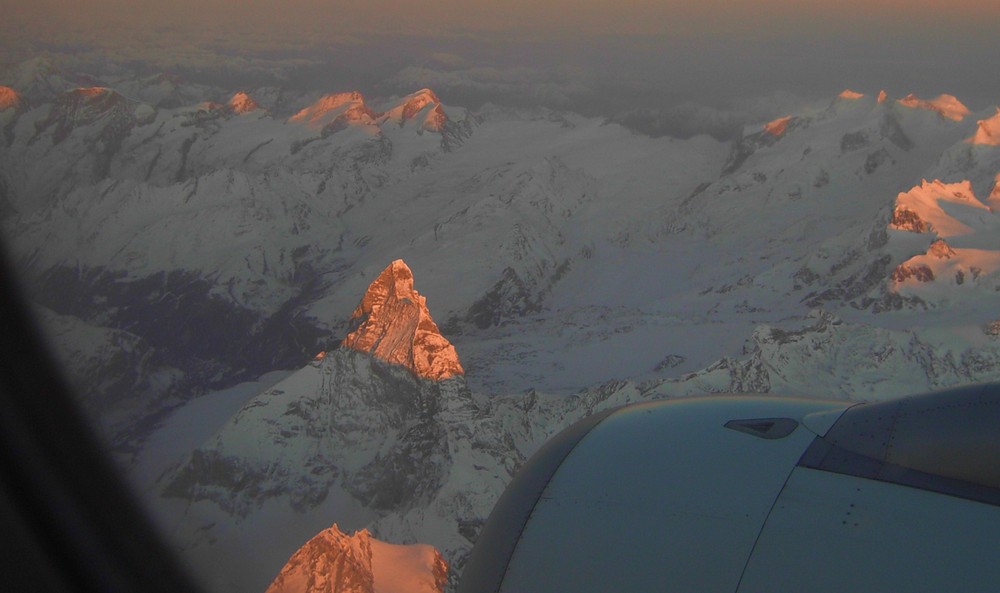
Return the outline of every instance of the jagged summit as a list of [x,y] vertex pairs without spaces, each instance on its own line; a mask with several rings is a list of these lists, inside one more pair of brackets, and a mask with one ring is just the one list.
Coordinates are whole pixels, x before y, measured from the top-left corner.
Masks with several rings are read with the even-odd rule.
[[777,137],[784,134],[789,124],[793,120],[793,116],[785,116],[776,119],[764,125],[763,130]]
[[436,105],[440,104],[440,100],[432,90],[425,88],[406,96],[395,108],[391,109],[388,113],[392,118],[398,121],[404,122],[414,118],[419,112],[429,105]]
[[347,536],[336,524],[323,530],[294,553],[268,588],[266,593],[441,593],[447,580],[448,567],[441,555],[434,547],[425,544],[399,545],[388,544],[372,537],[366,528]]
[[426,109],[427,111],[421,123],[422,128],[434,132],[441,132],[448,120],[439,98],[431,89],[424,88],[401,99],[398,103],[383,114],[384,119],[398,123],[401,127],[407,122],[415,119]]
[[19,111],[23,109],[25,104],[24,100],[18,92],[10,87],[0,86],[0,111],[5,111],[9,109],[14,109],[15,111]]
[[863,98],[865,94],[854,91],[850,89],[844,89],[838,96],[838,98],[845,99],[849,99],[853,100]]
[[[921,299],[956,298],[956,290],[967,291],[977,286],[988,293],[996,291],[996,273],[1000,268],[1000,252],[996,249],[1000,220],[988,201],[984,203],[975,196],[971,182],[965,180],[954,183],[923,180],[920,185],[898,195],[889,228],[929,235],[933,238],[924,252],[916,253],[898,265],[891,275],[892,289],[902,295]],[[899,247],[913,253],[914,243],[901,242]]]
[[448,122],[448,118],[442,106],[439,102],[430,111],[426,117],[422,125],[423,129],[434,132],[442,132]]
[[995,115],[977,122],[977,129],[974,135],[967,139],[966,142],[972,144],[977,145],[1000,146],[1000,107],[998,107]]
[[260,109],[259,105],[248,93],[241,91],[234,94],[227,103],[227,105],[231,111],[237,114],[242,114],[252,112]]
[[941,116],[954,121],[960,121],[970,114],[969,109],[954,96],[947,94],[942,94],[933,99],[927,100],[921,99],[912,93],[897,101],[901,105],[911,108],[931,110],[940,114]]
[[969,234],[975,232],[975,227],[981,225],[985,217],[989,218],[989,208],[976,197],[970,182],[966,180],[954,183],[945,183],[937,179],[930,181],[925,180],[907,192],[900,192],[897,197],[889,228],[919,233],[926,232],[934,232],[940,237],[949,237]]
[[440,381],[464,373],[455,349],[441,333],[430,315],[425,298],[414,289],[412,272],[402,260],[395,260],[372,282],[362,300],[352,315],[352,321],[360,325],[341,342],[343,346],[365,352],[391,363],[403,365],[420,377]]
[[301,110],[290,118],[289,121],[303,124],[309,128],[320,129],[337,121],[354,121],[362,123],[374,123],[376,115],[366,104],[363,96],[360,92],[352,91],[325,95],[311,105]]
[[376,111],[367,104],[363,95],[357,91],[331,94],[326,95],[289,118],[289,122],[297,123],[311,129],[321,130],[325,133],[339,130],[346,125],[379,126],[392,121],[401,127],[411,120],[418,121],[422,130],[442,133],[448,120],[437,95],[429,89],[424,88],[403,98],[383,111]]
[[439,97],[430,88],[423,88],[407,96],[404,100],[403,106],[404,108],[404,117],[411,117],[419,111],[429,104],[436,104],[440,103]]

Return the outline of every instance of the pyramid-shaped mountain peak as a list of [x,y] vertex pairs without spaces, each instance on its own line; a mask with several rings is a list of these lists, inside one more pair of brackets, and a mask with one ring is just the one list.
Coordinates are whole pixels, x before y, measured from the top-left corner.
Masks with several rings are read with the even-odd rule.
[[352,320],[358,327],[341,342],[343,346],[368,353],[387,362],[404,366],[419,377],[434,380],[441,380],[464,374],[458,355],[451,343],[441,334],[426,305],[426,299],[415,290],[412,271],[402,260],[395,260],[373,281],[352,316]]

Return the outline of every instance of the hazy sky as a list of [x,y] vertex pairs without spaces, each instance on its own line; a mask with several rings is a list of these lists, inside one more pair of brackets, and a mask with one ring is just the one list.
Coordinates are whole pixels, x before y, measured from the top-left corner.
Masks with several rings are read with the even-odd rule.
[[893,95],[953,93],[975,110],[1000,103],[1000,0],[759,0],[506,0],[487,2],[468,0],[162,0],[37,0],[30,2],[0,1],[0,14],[5,14],[7,45],[26,36],[42,47],[71,48],[88,36],[103,45],[125,44],[140,59],[146,44],[159,58],[181,49],[175,39],[187,37],[201,50],[268,58],[307,58],[314,65],[295,70],[295,81],[320,88],[404,91],[416,85],[434,87],[446,102],[473,103],[496,98],[607,114],[628,108],[671,106],[692,102],[715,109],[732,109],[734,104],[782,108],[782,97],[825,98],[847,87],[874,94],[884,87]]
[[992,0],[628,0],[506,0],[489,2],[470,0],[180,0],[154,2],[147,0],[39,0],[14,2],[3,0],[4,14],[17,16],[31,15],[60,16],[76,22],[125,16],[126,21],[150,20],[195,25],[198,21],[260,24],[311,27],[318,25],[340,30],[391,30],[407,33],[436,33],[462,31],[504,30],[569,35],[592,34],[660,34],[688,36],[741,34],[747,36],[777,37],[785,34],[820,34],[833,28],[852,29],[858,25],[872,34],[890,34],[894,28],[934,27],[950,34],[965,28],[995,25],[1000,17],[1000,4]]

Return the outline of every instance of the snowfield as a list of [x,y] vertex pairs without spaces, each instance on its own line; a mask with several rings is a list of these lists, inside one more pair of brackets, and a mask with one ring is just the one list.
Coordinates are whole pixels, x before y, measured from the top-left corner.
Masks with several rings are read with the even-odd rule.
[[[276,89],[218,89],[161,76],[80,77],[38,60],[21,65],[0,90],[0,231],[83,401],[171,540],[214,591],[263,591],[298,547],[334,523],[393,544],[431,544],[444,555],[452,586],[491,506],[518,467],[553,433],[596,410],[643,400],[719,392],[756,392],[853,400],[876,400],[948,386],[1000,379],[999,151],[995,110],[973,114],[955,96],[896,98],[850,91],[744,130],[736,140],[649,138],[607,121],[543,109],[462,109],[424,88],[408,96],[369,98],[345,88],[295,94]],[[411,278],[383,310],[363,305],[388,293],[369,289],[399,259]],[[417,364],[431,349],[450,358]]]

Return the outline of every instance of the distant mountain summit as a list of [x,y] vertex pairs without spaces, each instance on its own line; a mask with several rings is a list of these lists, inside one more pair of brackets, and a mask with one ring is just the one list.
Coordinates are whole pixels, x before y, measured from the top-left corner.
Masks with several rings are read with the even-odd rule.
[[924,109],[937,112],[943,117],[955,121],[960,121],[966,116],[970,114],[969,109],[960,101],[955,96],[947,94],[942,94],[933,99],[927,100],[921,99],[912,93],[897,101],[899,104],[916,109]]
[[403,260],[395,260],[372,282],[362,300],[352,315],[352,321],[360,325],[343,340],[342,346],[369,353],[385,361],[404,366],[421,378],[440,380],[465,374],[455,349],[441,333],[431,317],[424,297],[413,288],[413,274]]
[[247,92],[240,91],[240,92],[235,93],[227,103],[228,107],[236,114],[243,114],[261,109],[259,105]]
[[441,593],[447,580],[448,566],[439,552],[432,546],[423,544],[403,545],[388,544],[373,537],[366,528],[348,536],[335,524],[316,535],[293,554],[265,593]]
[[15,90],[9,87],[4,86],[0,86],[0,112],[10,109],[14,109],[16,111],[23,111],[26,107],[25,102],[19,93]]
[[299,123],[311,129],[323,130],[329,133],[344,125],[352,123],[364,125],[374,125],[377,114],[366,105],[364,97],[360,92],[348,92],[327,94],[312,104],[304,108],[290,118],[290,122]]
[[449,120],[441,105],[440,99],[432,90],[424,88],[403,98],[398,104],[387,111],[380,117],[397,122],[402,127],[409,121],[415,119],[427,109],[421,125],[423,129],[433,132],[441,132]]

